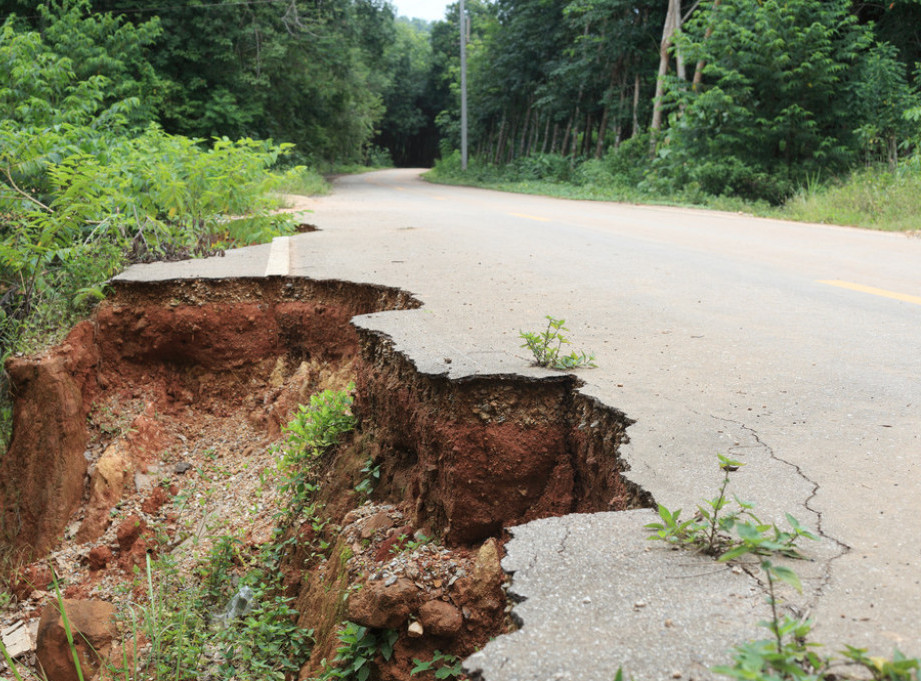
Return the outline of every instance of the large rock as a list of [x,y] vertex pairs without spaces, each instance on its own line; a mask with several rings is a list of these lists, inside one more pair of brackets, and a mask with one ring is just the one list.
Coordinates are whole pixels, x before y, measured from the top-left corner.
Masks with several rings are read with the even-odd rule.
[[397,628],[404,624],[412,612],[416,609],[421,593],[410,580],[399,579],[393,584],[385,587],[382,581],[366,583],[363,588],[350,594],[347,606],[348,619],[361,625],[372,628]]
[[419,619],[426,633],[440,637],[455,637],[459,632],[463,623],[462,613],[454,606],[444,601],[433,600],[425,603],[419,608]]
[[[92,600],[63,600],[63,606],[70,625],[76,651],[84,679],[91,679],[99,669],[117,635],[114,606],[104,601]],[[40,620],[36,648],[36,654],[48,681],[80,681],[70,645],[67,640],[63,618],[56,601],[45,606]]]

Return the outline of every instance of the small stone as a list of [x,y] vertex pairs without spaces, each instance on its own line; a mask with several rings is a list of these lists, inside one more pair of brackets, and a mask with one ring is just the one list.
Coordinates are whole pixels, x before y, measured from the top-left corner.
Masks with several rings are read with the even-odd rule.
[[676,670],[672,672],[671,677],[674,679],[680,679],[682,676],[682,672]]
[[187,462],[181,462],[176,464],[173,468],[174,473],[179,474],[183,474],[192,468],[191,464]]
[[414,621],[409,624],[408,629],[408,635],[413,638],[417,638],[422,637],[424,633],[423,625],[418,621]]
[[134,481],[136,492],[146,492],[152,489],[155,481],[153,477],[149,475],[140,472],[136,472],[134,476]]
[[739,575],[743,573],[743,569],[741,568],[742,567],[737,565],[733,567],[731,571],[735,574]]
[[642,600],[641,600],[634,602],[634,609],[640,609],[646,607],[646,602]]
[[672,619],[666,619],[664,623],[665,628],[670,628],[674,627],[674,623]]
[[587,596],[582,599],[582,603],[585,604],[590,604],[592,601],[590,597]]
[[388,587],[396,583],[397,579],[397,575],[390,575],[385,582],[385,587]]

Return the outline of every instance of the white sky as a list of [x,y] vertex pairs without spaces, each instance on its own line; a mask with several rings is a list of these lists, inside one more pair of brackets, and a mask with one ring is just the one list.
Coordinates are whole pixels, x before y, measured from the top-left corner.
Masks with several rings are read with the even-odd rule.
[[431,21],[443,19],[445,15],[445,8],[455,0],[390,0],[396,9],[397,16],[403,15],[412,18],[419,18]]

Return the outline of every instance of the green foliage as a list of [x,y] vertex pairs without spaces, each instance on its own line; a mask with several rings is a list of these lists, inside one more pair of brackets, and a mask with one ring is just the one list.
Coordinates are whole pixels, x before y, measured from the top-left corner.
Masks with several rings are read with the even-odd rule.
[[919,670],[921,670],[921,661],[917,658],[906,658],[900,651],[896,650],[891,659],[867,656],[867,649],[846,646],[846,650],[842,652],[843,657],[859,665],[869,672],[874,681],[917,681],[919,677]]
[[[151,655],[143,668],[130,675],[128,669],[112,670],[125,678],[169,678],[179,681],[199,679],[206,665],[210,678],[255,681],[263,679],[281,681],[298,671],[309,655],[312,632],[296,626],[297,613],[291,606],[291,599],[281,595],[276,553],[271,546],[246,566],[249,570],[237,581],[230,570],[229,554],[239,557],[236,537],[219,538],[209,557],[198,566],[196,581],[182,580],[175,566],[168,557],[161,558],[155,566],[148,562],[149,603],[141,612],[141,629],[151,641]],[[235,591],[240,594],[245,587],[249,596],[249,607],[228,615],[220,614]]]
[[283,429],[286,439],[283,447],[280,468],[282,476],[281,491],[289,496],[290,501],[286,508],[286,515],[294,518],[306,509],[312,509],[311,502],[317,489],[316,474],[316,463],[329,449],[340,441],[341,436],[355,427],[355,419],[350,409],[353,401],[354,384],[350,384],[345,391],[327,390],[311,396],[308,405],[299,405],[297,413]]
[[380,464],[375,464],[373,458],[369,457],[365,464],[362,468],[360,472],[362,476],[360,481],[355,487],[356,492],[365,497],[369,497],[372,493],[377,483],[380,479],[381,473],[381,468]]
[[890,138],[899,132],[896,122],[914,96],[905,79],[905,68],[886,45],[874,45],[871,27],[859,24],[846,0],[768,0],[759,3],[726,0],[698,11],[676,39],[684,60],[704,63],[702,87],[695,88],[676,78],[668,80],[668,96],[673,108],[667,139],[659,151],[657,179],[675,188],[694,181],[708,194],[732,194],[781,204],[807,176],[845,169],[854,159],[862,138],[865,148],[876,135]]
[[878,166],[856,170],[841,181],[827,184],[805,187],[787,202],[783,210],[784,217],[811,222],[849,225],[891,231],[921,231],[921,164],[918,157],[913,157],[892,170],[884,166]]
[[431,660],[425,661],[414,658],[413,661],[414,665],[410,672],[411,676],[415,676],[419,674],[424,674],[426,678],[433,679],[457,679],[463,675],[463,671],[461,666],[461,662],[456,656],[443,653],[436,649],[433,653]]
[[332,679],[340,679],[344,681],[367,681],[371,674],[374,662],[379,655],[389,661],[393,653],[393,648],[399,633],[391,629],[379,630],[372,629],[350,622],[345,622],[339,634],[339,645],[332,666],[326,666],[319,677],[319,681],[328,681]]
[[729,561],[745,555],[766,555],[777,554],[795,558],[801,557],[796,545],[800,538],[816,539],[815,535],[805,528],[791,514],[785,514],[790,530],[781,530],[776,524],[763,522],[753,513],[753,505],[734,497],[734,507],[726,494],[731,474],[744,464],[718,454],[720,469],[725,473],[717,496],[698,505],[696,514],[691,519],[682,521],[680,517],[681,509],[672,511],[660,504],[658,508],[660,521],[647,524],[645,528],[654,531],[648,538],[680,546],[687,546],[716,557],[723,561]]
[[571,343],[562,333],[569,330],[564,326],[565,320],[556,319],[547,314],[548,326],[542,333],[521,331],[519,337],[526,342],[520,347],[527,348],[532,352],[535,362],[538,366],[564,370],[587,366],[594,367],[594,355],[573,351],[568,354],[561,354],[562,345]]

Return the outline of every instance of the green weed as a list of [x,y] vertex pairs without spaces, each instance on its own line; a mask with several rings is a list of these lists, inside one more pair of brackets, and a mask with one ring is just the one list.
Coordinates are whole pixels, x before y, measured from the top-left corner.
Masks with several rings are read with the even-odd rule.
[[289,496],[290,502],[285,508],[284,514],[289,518],[296,517],[309,507],[317,489],[316,463],[329,449],[340,441],[341,436],[355,427],[355,419],[351,412],[353,383],[343,391],[326,390],[311,397],[308,405],[300,405],[294,417],[283,429],[286,438],[281,450],[280,468],[282,477],[280,488],[283,493]]
[[331,667],[326,665],[319,677],[319,681],[328,681],[332,679],[340,679],[346,681],[367,681],[372,671],[373,664],[378,655],[389,661],[392,656],[394,646],[399,632],[390,629],[378,630],[370,629],[352,622],[346,622],[339,634],[340,644],[336,651],[336,656]]
[[464,674],[461,666],[461,662],[456,656],[443,653],[436,649],[431,660],[425,661],[413,658],[414,665],[410,672],[413,677],[419,674],[426,674],[428,678],[440,679],[458,679]]
[[734,497],[734,507],[727,494],[731,473],[739,469],[743,463],[718,455],[719,467],[725,474],[717,495],[697,506],[697,512],[692,518],[682,521],[680,517],[681,509],[671,511],[662,505],[658,506],[660,521],[647,524],[644,528],[655,531],[648,539],[663,541],[675,545],[691,547],[726,562],[747,554],[758,555],[778,554],[795,558],[801,557],[796,545],[799,538],[816,539],[815,535],[802,526],[800,522],[790,514],[785,514],[790,530],[782,530],[772,523],[764,523],[755,515],[752,504]]
[[564,326],[565,320],[556,319],[547,314],[548,326],[542,333],[520,331],[519,337],[526,342],[520,347],[529,349],[533,355],[535,364],[542,367],[564,370],[572,369],[584,366],[595,367],[594,355],[583,352],[579,353],[574,351],[568,354],[562,354],[561,350],[563,345],[571,343],[562,333],[569,330]]

